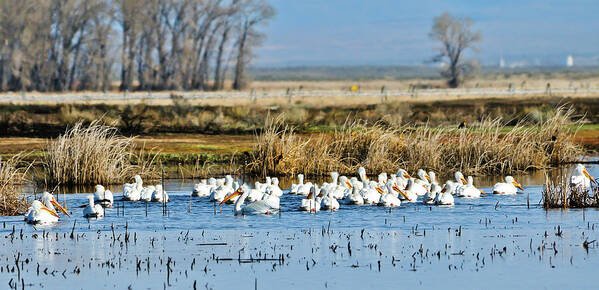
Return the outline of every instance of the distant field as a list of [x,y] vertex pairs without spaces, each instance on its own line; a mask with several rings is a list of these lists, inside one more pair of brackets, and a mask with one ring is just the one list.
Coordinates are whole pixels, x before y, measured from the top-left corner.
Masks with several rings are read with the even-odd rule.
[[[35,104],[75,103],[96,104],[133,104],[142,103],[150,105],[171,105],[173,99],[185,99],[190,105],[221,106],[252,105],[277,105],[293,103],[328,106],[333,105],[375,104],[387,101],[400,101],[409,103],[490,98],[518,99],[536,97],[599,97],[599,77],[593,75],[580,78],[566,78],[559,76],[529,75],[495,75],[469,80],[460,89],[447,89],[442,79],[411,79],[401,80],[387,79],[365,80],[299,81],[253,81],[249,89],[242,91],[225,91],[211,92],[199,91],[121,92],[115,91],[105,92],[65,92],[61,93],[17,92],[0,94],[0,103]],[[550,90],[546,89],[549,82]]]

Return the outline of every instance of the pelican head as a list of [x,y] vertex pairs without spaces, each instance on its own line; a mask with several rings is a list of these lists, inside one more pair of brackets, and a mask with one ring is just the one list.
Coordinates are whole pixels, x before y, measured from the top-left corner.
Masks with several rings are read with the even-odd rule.
[[426,172],[422,169],[418,169],[417,174],[418,177],[422,180],[426,180],[430,182],[430,178]]
[[429,178],[429,179],[431,183],[436,182],[436,176],[435,172],[431,171],[430,170],[428,174]]
[[366,171],[364,167],[360,167],[358,170],[358,174],[361,180],[364,181],[368,180],[366,175]]
[[378,180],[380,185],[386,184],[388,179],[387,174],[388,173],[381,173],[380,175],[379,173]]
[[57,209],[66,215],[70,217],[65,208],[57,202],[54,196],[48,192],[44,192],[42,196],[42,203],[44,207],[50,210],[55,213],[57,213],[53,210],[56,208]]
[[105,188],[101,185],[96,185],[95,187],[96,193],[99,193],[100,194],[105,192]]
[[400,177],[407,179],[411,178],[411,177],[407,172],[407,171],[403,169],[399,169],[397,173],[397,176]]
[[456,171],[458,172],[455,172],[454,176],[457,183],[467,184],[467,182],[463,175],[460,171]]
[[519,183],[511,176],[506,176],[505,179],[506,183],[511,184],[520,189],[523,191],[525,191],[524,190],[520,183]]
[[597,183],[593,176],[590,175],[587,170],[585,166],[581,164],[577,164],[575,168],[576,173],[578,173],[575,175],[583,175],[594,183],[597,184]]

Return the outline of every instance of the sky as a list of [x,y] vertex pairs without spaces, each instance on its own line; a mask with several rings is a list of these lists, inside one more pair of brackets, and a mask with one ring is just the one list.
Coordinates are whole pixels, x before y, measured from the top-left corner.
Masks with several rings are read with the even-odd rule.
[[253,65],[283,67],[287,66],[386,65],[422,65],[434,55],[437,44],[428,37],[434,17],[447,12],[459,17],[471,17],[475,23],[474,28],[482,33],[483,40],[478,46],[480,52],[472,55],[487,65],[498,64],[501,56],[508,65],[565,65],[567,55],[573,55],[576,64],[599,65],[599,1],[587,0],[555,1],[551,0],[457,1],[427,0],[410,1],[390,0],[270,0],[271,5],[277,10],[277,14],[267,26],[260,28],[268,35],[262,46],[254,51],[257,56]]

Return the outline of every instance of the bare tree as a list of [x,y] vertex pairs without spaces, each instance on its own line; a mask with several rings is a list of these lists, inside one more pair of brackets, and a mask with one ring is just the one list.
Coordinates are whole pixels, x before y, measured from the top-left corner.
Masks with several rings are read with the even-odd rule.
[[481,35],[479,31],[472,31],[473,21],[469,18],[457,18],[446,12],[435,18],[432,29],[429,35],[431,38],[440,42],[439,54],[432,58],[434,62],[441,62],[444,66],[444,70],[441,74],[446,78],[449,86],[453,88],[457,87],[463,82],[465,77],[472,73],[477,67],[477,62],[473,60],[468,60],[464,59],[464,52],[468,49],[478,51],[474,45],[481,41]]
[[250,61],[252,54],[251,48],[262,41],[264,35],[256,30],[256,26],[265,23],[275,15],[275,11],[273,7],[268,4],[265,0],[241,0],[237,1],[234,1],[234,5],[239,5],[240,16],[239,21],[239,33],[237,45],[237,53],[234,76],[233,89],[239,90],[244,88],[246,85],[245,74],[246,76],[246,64]]
[[175,89],[223,89],[224,76],[230,61],[235,60],[235,88],[243,87],[246,71],[245,67],[252,57],[251,50],[265,37],[258,28],[274,15],[274,10],[263,0],[50,0],[46,1],[30,0],[1,0],[0,5],[0,91],[36,90],[41,91],[88,90],[110,90],[115,70],[120,70],[120,90]]

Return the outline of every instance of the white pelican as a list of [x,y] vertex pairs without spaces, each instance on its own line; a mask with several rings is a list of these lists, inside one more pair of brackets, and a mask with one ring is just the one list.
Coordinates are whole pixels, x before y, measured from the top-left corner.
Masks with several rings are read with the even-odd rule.
[[139,201],[143,187],[143,182],[140,176],[139,175],[135,175],[134,177],[135,183],[132,184],[126,183],[123,186],[123,198],[130,201]]
[[482,195],[486,195],[485,193],[478,189],[473,185],[473,180],[472,176],[468,176],[467,183],[467,184],[458,187],[457,189],[457,193],[458,197],[469,198],[478,198]]
[[142,189],[140,197],[140,200],[149,202],[150,201],[152,200],[153,193],[155,192],[156,188],[153,184]]
[[404,201],[411,202],[416,202],[418,197],[418,195],[417,190],[421,190],[423,186],[417,186],[414,181],[414,178],[409,178],[407,182],[407,185],[405,190],[401,190],[401,188],[397,188],[396,190],[403,194],[402,195]]
[[212,178],[210,178],[207,182],[204,178],[201,182],[197,184],[195,184],[192,193],[193,195],[199,197],[208,197],[210,194],[211,190],[215,187],[216,183],[216,179]]
[[308,194],[307,198],[301,200],[300,210],[302,211],[313,212],[317,212],[319,211],[321,206],[320,201],[320,199],[316,200],[316,196],[320,194],[320,190],[319,190],[317,185],[313,184],[312,188],[309,194]]
[[431,171],[428,172],[428,174],[430,183],[432,186],[432,183],[437,183],[438,185],[438,181],[437,181],[435,172]]
[[383,192],[377,205],[379,206],[392,207],[397,207],[401,205],[401,200],[397,197],[399,192],[393,189],[394,185],[391,185],[391,181],[387,183],[385,187],[386,187],[387,191],[383,191],[379,186],[380,191],[378,192]]
[[[225,178],[225,182],[223,185],[222,181],[223,180],[217,181],[218,187],[217,187],[211,192],[209,200],[219,202],[223,201],[226,196],[229,195],[235,191],[233,187],[233,178],[229,175],[228,174]],[[236,198],[240,195],[236,195],[235,198]],[[232,199],[227,199],[230,200]]]
[[441,192],[437,194],[435,201],[435,204],[440,205],[454,205],[454,198],[452,194],[448,191],[449,186],[448,183],[451,182],[453,183],[453,181],[447,181]]
[[298,190],[299,187],[303,185],[303,181],[304,175],[302,174],[297,174],[298,182],[296,185],[295,183],[291,184],[291,185],[289,189],[289,193],[292,194],[297,194]]
[[256,181],[255,183],[255,187],[251,189],[249,189],[248,197],[245,199],[250,202],[255,202],[261,200],[262,200],[263,197],[265,193],[259,190],[259,182]]
[[493,194],[509,195],[513,195],[517,194],[517,190],[518,188],[524,191],[524,190],[520,184],[511,176],[506,176],[505,179],[505,183],[496,183],[493,187]]
[[104,209],[101,205],[97,204],[94,204],[94,196],[89,194],[88,198],[89,202],[88,206],[84,208],[83,212],[83,216],[87,218],[100,218],[104,217]]
[[263,201],[259,201],[250,203],[245,206],[244,205],[245,200],[249,193],[246,186],[242,186],[234,192],[230,194],[222,201],[220,203],[221,207],[225,202],[236,197],[237,197],[233,210],[235,215],[253,215],[262,214],[267,215],[275,213],[279,211],[279,209],[270,207],[269,204]]
[[32,224],[49,224],[58,222],[59,218],[58,214],[54,211],[50,209],[45,206],[39,200],[34,200],[31,206],[27,212],[25,216],[25,222]]
[[360,189],[355,185],[360,184],[356,179],[353,184],[349,184],[349,186],[351,191],[346,195],[342,201],[344,204],[355,205],[362,205],[364,204],[364,200],[361,194],[360,193]]
[[322,204],[322,209],[325,210],[329,210],[334,211],[338,210],[340,206],[339,203],[336,198],[331,195],[331,191],[337,188],[336,187],[335,185],[331,184],[326,190],[324,194],[323,193]]
[[365,184],[364,188],[360,191],[362,196],[364,200],[364,204],[368,204],[375,205],[380,201],[381,196],[384,192],[378,186],[377,182],[373,181],[371,181],[366,184]]
[[433,182],[431,185],[431,187],[430,191],[425,194],[424,199],[424,204],[434,204],[438,194],[440,194],[441,190],[441,188],[437,182]]
[[152,201],[157,202],[169,202],[170,200],[170,198],[168,194],[163,188],[161,184],[159,184],[154,187],[156,188],[152,195]]
[[298,179],[300,179],[300,183],[298,184],[296,193],[294,193],[298,195],[307,196],[308,195],[313,185],[311,182],[308,182],[304,183],[304,176],[305,175],[301,174],[299,176],[298,174]]
[[279,186],[279,181],[277,177],[275,177],[271,179],[272,184],[266,187],[265,193],[270,194],[276,196],[280,198],[283,194],[283,193]]
[[591,190],[591,182],[597,184],[597,183],[593,176],[590,175],[584,165],[578,164],[572,169],[572,175],[570,178],[570,186],[576,189],[580,190],[587,191]]
[[458,171],[454,173],[455,182],[452,182],[448,188],[447,187],[447,192],[451,193],[453,195],[457,195],[458,193],[458,188],[459,188],[464,185],[468,183],[467,182],[463,175],[460,171]]
[[414,181],[416,185],[419,185],[423,187],[425,191],[421,192],[422,191],[417,191],[418,195],[423,195],[430,190],[430,176],[422,169],[418,169],[417,173],[417,177]]
[[266,178],[266,182],[264,183],[258,183],[259,185],[258,189],[264,192],[266,192],[266,188],[272,184],[272,181],[270,176],[267,176]]
[[350,184],[346,176],[341,176],[339,179],[339,184],[332,184],[330,193],[329,193],[333,198],[338,199],[342,199],[350,192],[348,188],[351,188]]
[[277,196],[273,194],[264,194],[261,200],[271,207],[272,208],[276,209],[280,209],[280,198]]
[[106,190],[102,185],[96,185],[95,188],[96,190],[94,194],[95,198],[95,201],[104,207],[112,207],[113,205],[114,200],[112,192],[110,190]]

